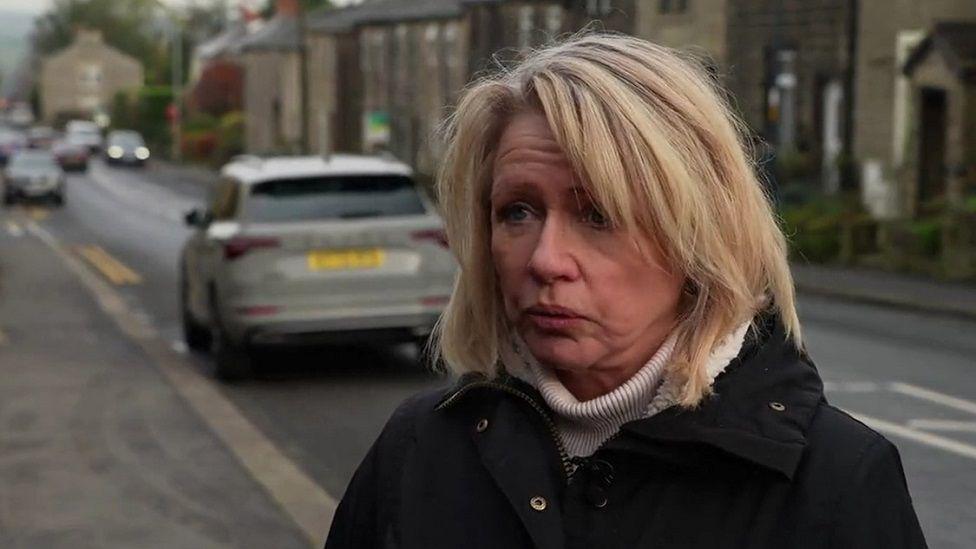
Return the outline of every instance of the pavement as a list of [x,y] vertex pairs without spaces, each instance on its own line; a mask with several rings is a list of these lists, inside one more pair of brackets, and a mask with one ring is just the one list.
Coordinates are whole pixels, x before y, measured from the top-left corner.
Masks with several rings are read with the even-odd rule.
[[976,285],[938,281],[909,275],[873,270],[795,263],[791,267],[797,291],[802,294],[827,296],[861,302],[976,319]]
[[310,542],[220,440],[215,438],[132,336],[146,331],[137,318],[129,325],[124,336],[102,309],[122,309],[127,305],[90,292],[57,251],[38,243],[34,221],[26,216],[5,216],[5,230],[0,236],[0,424],[0,548],[24,548],[187,547],[200,548],[305,548]]

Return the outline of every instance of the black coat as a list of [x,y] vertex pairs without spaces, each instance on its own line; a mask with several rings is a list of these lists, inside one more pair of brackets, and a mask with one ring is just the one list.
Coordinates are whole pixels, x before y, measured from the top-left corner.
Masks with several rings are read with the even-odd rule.
[[782,325],[766,317],[759,335],[750,334],[740,354],[715,381],[714,394],[693,412],[674,408],[627,424],[588,459],[569,459],[562,454],[548,408],[535,389],[511,377],[493,380],[470,376],[450,390],[422,394],[401,404],[355,474],[336,513],[326,549],[365,548],[658,548],[917,548],[926,546],[909,496],[898,452],[885,438],[826,402],[818,373],[807,356],[785,341]]

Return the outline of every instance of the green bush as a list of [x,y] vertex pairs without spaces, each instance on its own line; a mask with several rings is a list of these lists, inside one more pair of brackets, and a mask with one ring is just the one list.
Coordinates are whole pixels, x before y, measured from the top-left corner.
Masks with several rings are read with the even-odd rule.
[[972,195],[967,198],[964,202],[964,210],[968,212],[972,212],[976,213],[976,195]]
[[219,123],[219,120],[215,117],[206,113],[199,112],[191,114],[187,117],[183,124],[183,130],[187,132],[200,131],[211,131],[216,130]]
[[943,224],[941,219],[931,218],[914,221],[910,224],[909,229],[915,240],[915,252],[925,257],[933,258],[940,255],[942,246],[942,228]]
[[853,215],[848,209],[842,197],[820,197],[815,199],[808,199],[803,204],[786,205],[780,213],[784,232],[788,240],[792,257],[818,263],[834,261],[838,258],[841,250],[842,223],[844,219]]
[[136,100],[137,108],[137,120],[134,129],[140,132],[151,147],[162,150],[168,149],[171,142],[170,123],[166,116],[167,107],[172,103],[174,98],[171,88],[167,86],[146,86],[139,90]]
[[226,114],[221,117],[217,128],[217,147],[214,160],[215,164],[222,164],[226,162],[236,155],[242,154],[244,150],[244,142],[245,120],[244,114],[238,111],[234,111]]

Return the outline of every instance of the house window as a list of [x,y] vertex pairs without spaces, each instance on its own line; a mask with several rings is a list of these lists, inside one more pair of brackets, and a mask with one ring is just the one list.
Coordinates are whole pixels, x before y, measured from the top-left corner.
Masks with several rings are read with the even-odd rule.
[[688,4],[688,0],[659,0],[659,14],[682,14],[687,12]]
[[426,61],[428,66],[435,67],[439,64],[438,53],[438,44],[439,30],[438,25],[433,23],[427,25],[424,32]]
[[609,14],[612,8],[612,0],[587,0],[587,14],[596,17],[603,16]]
[[92,89],[97,89],[100,87],[103,76],[102,66],[96,64],[82,65],[79,75],[79,83],[83,88]]
[[533,23],[533,6],[520,6],[518,13],[518,43],[519,47],[524,49],[529,47],[531,44],[531,35]]
[[554,37],[559,34],[562,30],[563,8],[558,5],[551,5],[546,8],[545,15],[545,21],[546,29],[550,37]]

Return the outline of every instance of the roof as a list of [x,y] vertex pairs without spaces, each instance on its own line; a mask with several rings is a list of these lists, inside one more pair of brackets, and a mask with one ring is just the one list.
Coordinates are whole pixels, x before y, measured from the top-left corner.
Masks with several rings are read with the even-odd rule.
[[322,32],[342,32],[347,31],[358,25],[377,24],[423,20],[454,18],[460,17],[463,13],[462,0],[376,0],[341,9],[327,9],[310,14],[307,25],[310,30]]
[[236,54],[243,40],[248,36],[247,23],[241,19],[233,22],[222,31],[212,38],[202,43],[196,47],[195,53],[199,59],[214,59],[226,54]]
[[299,51],[299,36],[298,19],[294,16],[279,14],[270,20],[261,28],[252,34],[242,39],[238,45],[243,52],[258,51]]
[[926,37],[913,51],[905,63],[903,70],[904,74],[909,75],[927,58],[930,52],[938,52],[942,55],[950,69],[962,80],[976,80],[976,21],[968,22],[961,22],[957,21],[937,23]]
[[255,156],[240,156],[222,168],[222,175],[231,176],[246,184],[254,184],[274,179],[311,177],[335,175],[395,175],[412,176],[412,171],[409,166],[391,157],[344,154],[335,154],[326,158],[318,156],[289,156],[262,158]]

